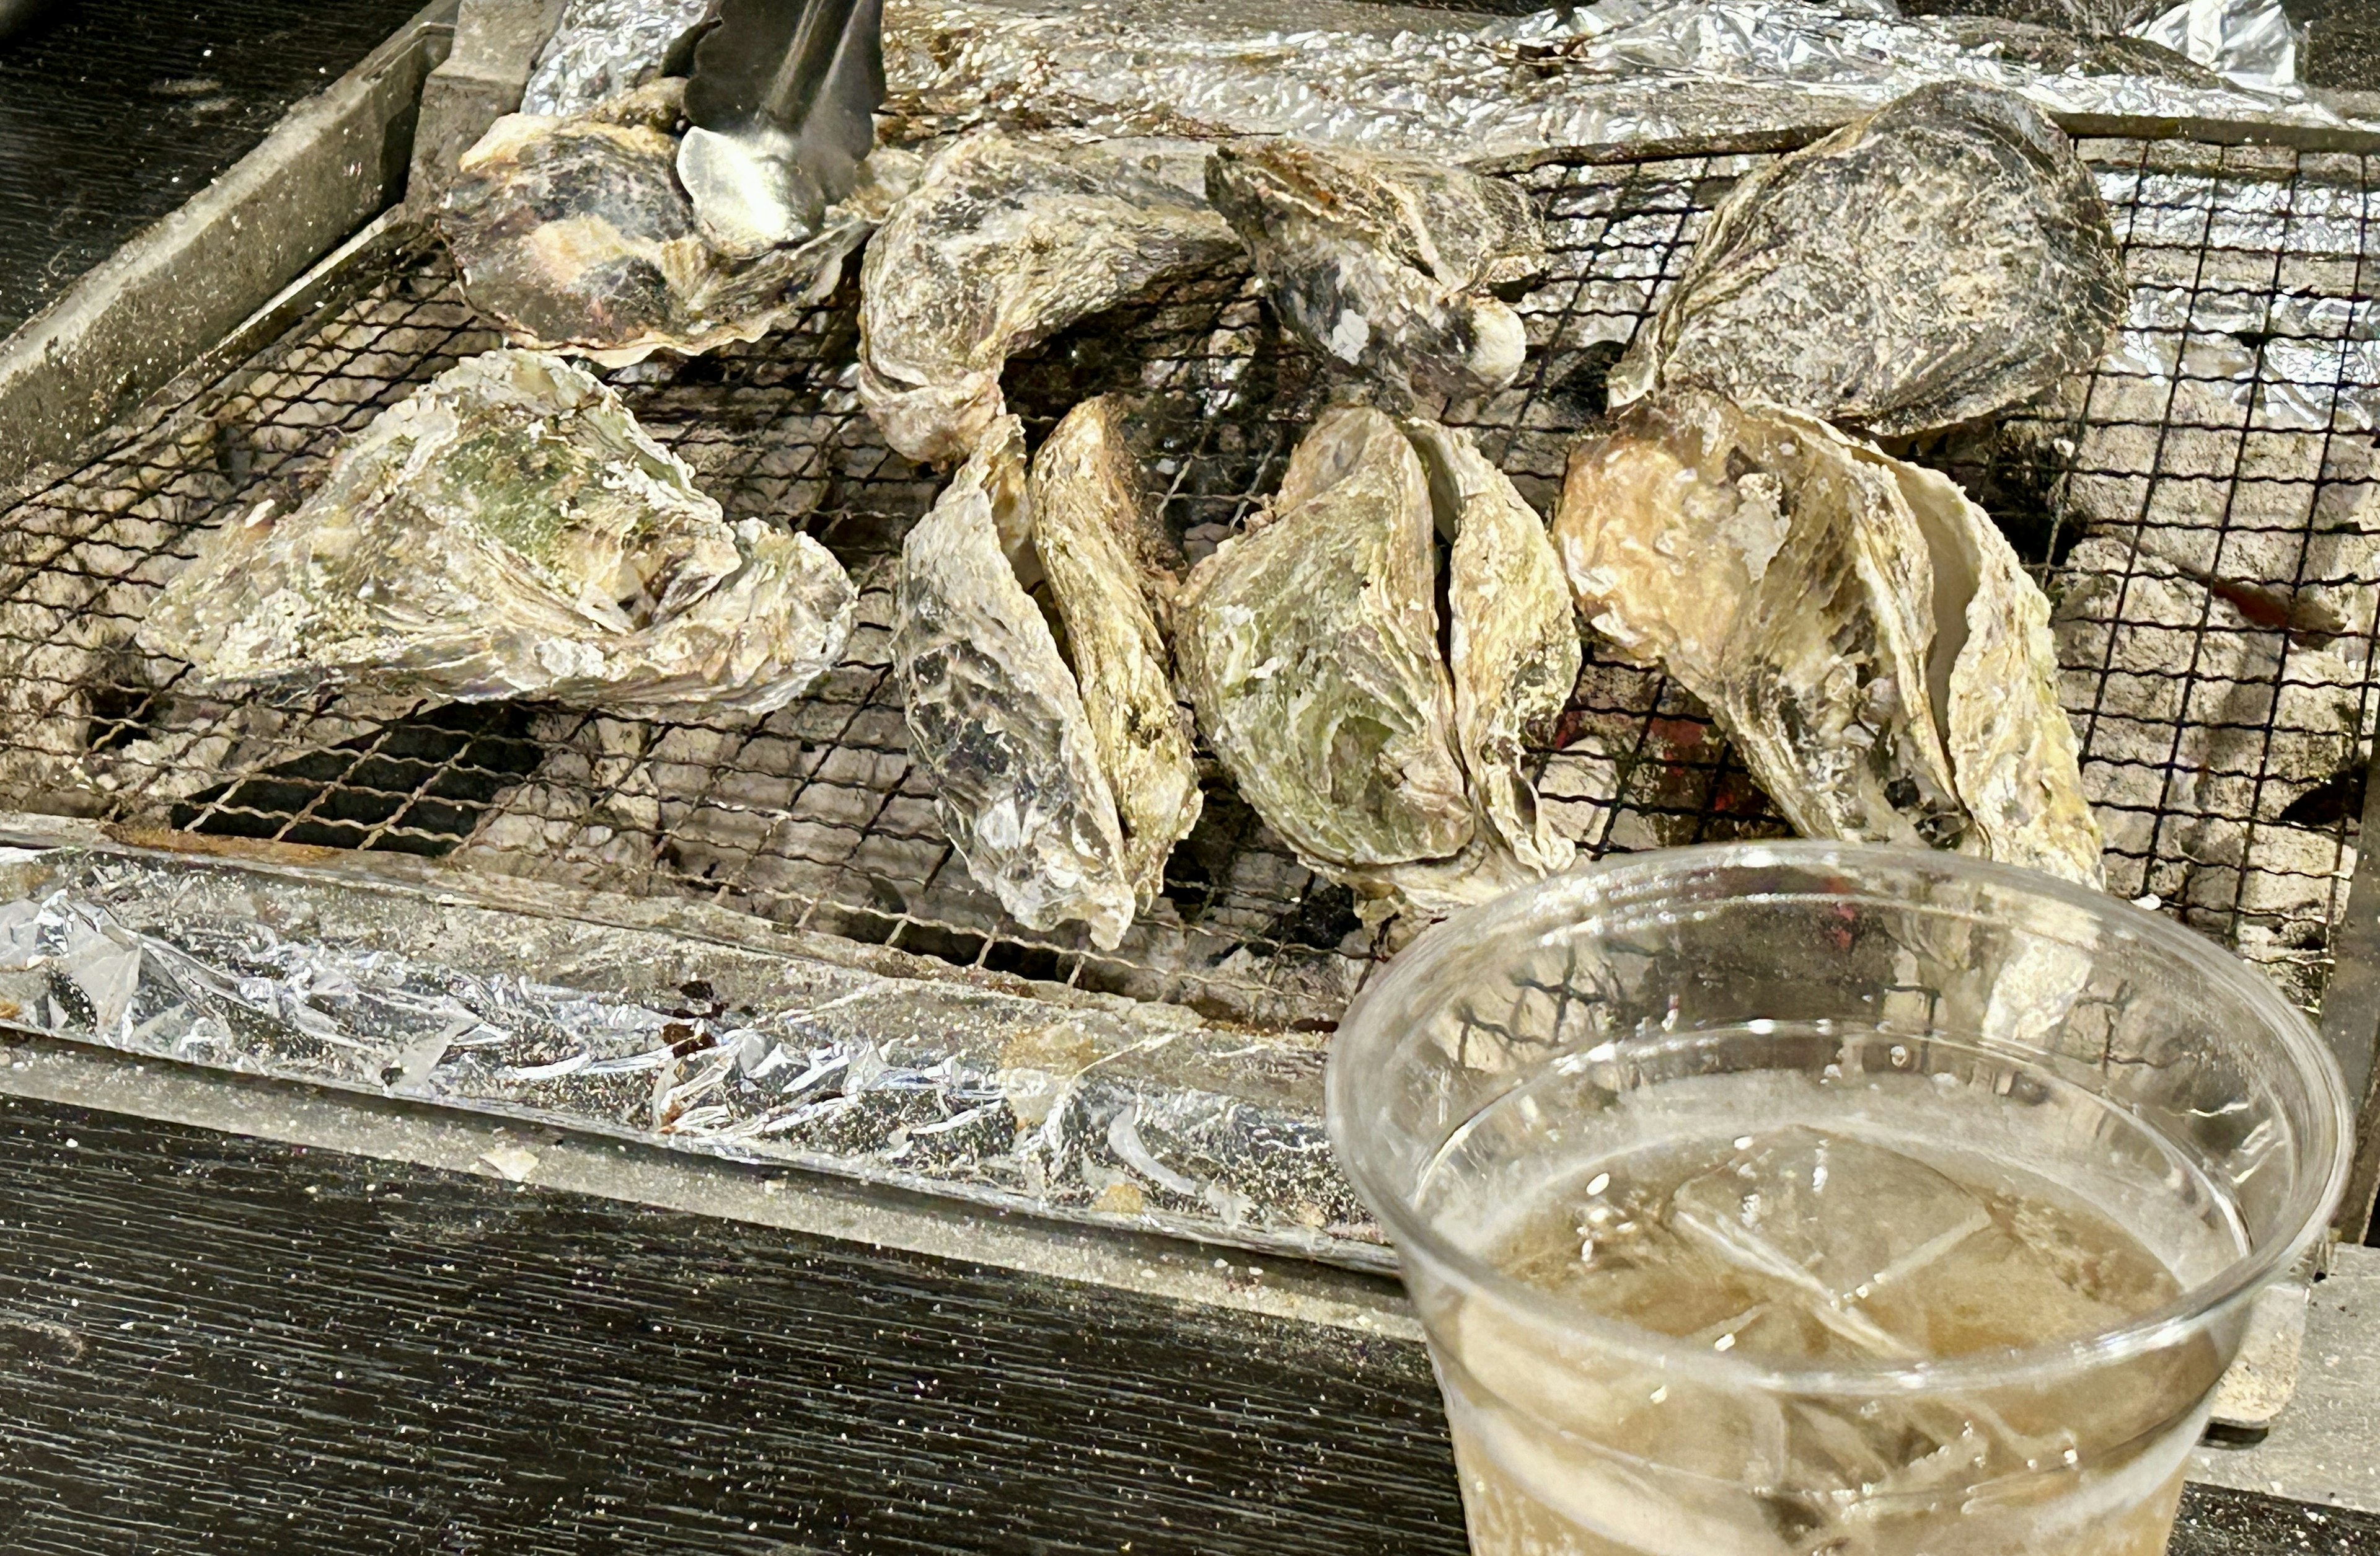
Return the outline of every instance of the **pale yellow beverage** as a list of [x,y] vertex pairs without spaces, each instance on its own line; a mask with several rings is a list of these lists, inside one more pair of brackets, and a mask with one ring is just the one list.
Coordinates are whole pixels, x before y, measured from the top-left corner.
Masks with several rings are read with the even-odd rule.
[[1932,851],[1764,841],[1610,860],[1513,893],[1426,932],[1366,989],[1332,1040],[1328,1085],[1330,1133],[1339,1160],[1394,1244],[1444,1392],[1475,1556],[2154,1556],[2165,1546],[2187,1460],[2257,1294],[2316,1242],[2345,1180],[2351,1118],[2334,1056],[2269,982],[2201,937],[2100,893],[2024,869]]
[[[2204,1341],[2121,1369],[2037,1386],[1842,1397],[1698,1387],[1662,1367],[1605,1353],[1563,1359],[1481,1303],[1451,1312],[1438,1349],[1475,1556],[2155,1556],[2163,1548],[2218,1356]],[[1801,1371],[2008,1355],[2117,1330],[2175,1301],[2183,1286],[2161,1258],[2065,1185],[1960,1146],[2008,1134],[1959,1117],[2003,1106],[1989,1097],[1945,1101],[1928,1088],[1912,1096],[1912,1137],[1876,1138],[1873,1106],[1865,1132],[1805,1124],[1664,1141],[1613,1157],[1546,1150],[1536,1181],[1469,1231],[1489,1263],[1564,1307],[1664,1337],[1677,1351]]]

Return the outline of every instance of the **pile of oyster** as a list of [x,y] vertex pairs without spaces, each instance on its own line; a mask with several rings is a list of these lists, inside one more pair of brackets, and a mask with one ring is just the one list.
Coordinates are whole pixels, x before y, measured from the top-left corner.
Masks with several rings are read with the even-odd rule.
[[[1079,918],[1101,946],[1116,943],[1197,813],[1192,749],[1172,689],[1239,794],[1305,863],[1379,912],[1443,913],[1565,866],[1574,850],[1538,806],[1528,752],[1549,742],[1583,662],[1578,614],[1614,653],[1657,666],[1709,706],[1787,819],[1805,834],[1949,847],[2096,883],[2101,846],[2057,692],[2047,602],[1995,525],[1954,483],[1861,437],[1938,431],[2026,402],[2099,357],[2125,298],[2116,246],[2095,188],[2062,135],[2010,94],[1947,85],[1922,90],[1745,180],[1718,213],[1689,270],[1614,375],[1615,414],[1576,445],[1551,531],[1464,430],[1438,421],[1514,381],[1529,345],[1509,297],[1543,271],[1546,245],[1530,202],[1502,180],[1387,155],[1277,141],[1225,142],[1205,158],[1202,204],[1180,179],[1111,151],[1034,152],[988,134],[943,154],[868,256],[861,351],[869,405],[896,447],[964,466],[904,553],[897,658],[917,758],[935,780],[946,827],[977,877],[1028,926]],[[1017,346],[1212,259],[1217,213],[1239,238],[1278,321],[1338,371],[1339,399],[1303,434],[1274,498],[1193,568],[1152,512],[1120,407],[1098,400],[1069,416],[1030,462],[998,393],[1000,363]]]
[[1612,375],[1617,418],[1574,448],[1554,529],[1586,621],[1623,654],[1658,665],[1713,709],[1758,782],[1807,836],[1930,844],[2099,884],[2102,840],[2081,787],[2075,738],[2059,704],[2047,602],[1998,529],[1953,483],[1852,434],[1907,436],[1969,422],[2031,399],[2102,354],[2128,298],[2114,235],[2095,184],[2061,133],[2014,94],[1958,84],[1925,86],[1744,179],[1715,214],[1684,274]]
[[[364,684],[445,697],[536,696],[621,706],[683,700],[761,711],[798,695],[840,655],[852,615],[851,582],[815,541],[724,515],[600,382],[546,349],[608,365],[758,338],[823,298],[862,245],[857,395],[895,451],[954,473],[901,553],[892,655],[917,762],[968,871],[1027,928],[1074,923],[1111,949],[1150,906],[1218,772],[1311,869],[1352,888],[1369,916],[1442,913],[1565,867],[1575,851],[1538,802],[1531,753],[1549,746],[1583,664],[1582,621],[1614,653],[1659,667],[1709,707],[1791,823],[1811,835],[1927,844],[2097,881],[2099,842],[2056,689],[2046,602],[1992,521],[1952,483],[1876,444],[1975,420],[2037,395],[2098,358],[2126,294],[2097,191],[2059,132],[2010,93],[1928,86],[1742,181],[1612,378],[1614,411],[1575,444],[1551,529],[1460,423],[1523,372],[1533,346],[1514,302],[1548,265],[1533,203],[1503,179],[1397,155],[1276,140],[1070,143],[984,128],[919,157],[880,150],[814,234],[756,252],[718,246],[676,176],[683,83],[663,79],[573,118],[509,117],[468,156],[441,218],[470,298],[528,347],[468,361],[387,413],[343,451],[304,507],[229,526],[155,607],[143,637],[215,682]],[[1274,496],[1194,565],[1152,476],[1156,401],[1108,395],[1077,405],[1033,449],[1002,387],[1012,354],[1179,279],[1247,266],[1279,324],[1325,363],[1332,401],[1301,434]]]
[[[916,759],[933,778],[944,826],[973,872],[1026,926],[1081,919],[1098,945],[1113,947],[1161,884],[1166,858],[1199,814],[1193,722],[1242,796],[1307,865],[1381,908],[1446,912],[1567,864],[1572,850],[1539,814],[1524,756],[1551,735],[1583,658],[1568,591],[1544,523],[1462,431],[1393,415],[1433,393],[1476,396],[1512,381],[1526,355],[1521,320],[1495,293],[1542,270],[1546,246],[1532,208],[1509,184],[1408,159],[1267,141],[1204,148],[1035,148],[987,130],[941,154],[871,246],[863,273],[862,395],[893,445],[926,459],[965,457],[956,479],[904,545],[895,650]],[[1193,568],[1151,500],[1128,405],[1102,397],[1067,415],[1026,468],[1022,426],[1002,407],[1000,365],[1013,349],[1171,278],[1245,252],[1288,327],[1343,365],[1366,403],[1333,406],[1304,437],[1270,504]]]

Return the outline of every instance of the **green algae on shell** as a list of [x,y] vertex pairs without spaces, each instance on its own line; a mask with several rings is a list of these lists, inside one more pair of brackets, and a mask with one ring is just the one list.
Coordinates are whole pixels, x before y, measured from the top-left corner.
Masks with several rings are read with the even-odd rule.
[[466,700],[523,696],[609,708],[698,702],[763,712],[797,698],[841,656],[857,601],[844,567],[814,540],[749,519],[731,524],[676,457],[650,438],[613,393],[582,370],[549,355],[505,348],[466,360],[385,412],[335,455],[318,492],[287,516],[261,508],[214,532],[198,560],[164,590],[140,628],[144,645],[192,662],[204,684],[328,685]]

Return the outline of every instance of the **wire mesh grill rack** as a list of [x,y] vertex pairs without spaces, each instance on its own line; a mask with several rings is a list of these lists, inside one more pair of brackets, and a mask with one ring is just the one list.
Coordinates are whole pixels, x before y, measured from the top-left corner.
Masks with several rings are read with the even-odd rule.
[[[154,829],[446,857],[486,869],[712,901],[807,928],[1271,1027],[1328,1027],[1386,949],[1342,891],[1310,876],[1217,777],[1157,906],[1114,954],[1007,921],[953,854],[909,760],[889,651],[892,561],[940,483],[882,445],[853,393],[855,288],[758,346],[612,375],[638,417],[730,511],[808,529],[849,565],[864,594],[848,657],[808,699],[763,719],[698,711],[647,719],[528,703],[435,706],[339,695],[224,699],[132,641],[149,602],[212,527],[268,498],[293,506],[339,443],[428,378],[500,340],[466,303],[442,250],[418,237],[350,260],[314,314],[83,468],[20,493],[0,534],[0,807]],[[2131,321],[2103,364],[2022,414],[1902,450],[1955,476],[1998,520],[2058,602],[2065,692],[2107,841],[2111,890],[2157,903],[2267,966],[2303,1003],[2318,1002],[2349,879],[2372,711],[2380,504],[2367,504],[2380,391],[2380,261],[2371,253],[2371,175],[2362,157],[2174,140],[2099,140],[2083,145],[2108,198],[2136,289]],[[1225,532],[1267,494],[1328,388],[1313,359],[1280,337],[1245,275],[1216,274],[1089,322],[1011,364],[1008,395],[1037,438],[1078,399],[1114,387],[1162,392],[1195,408],[1158,460],[1174,518],[1196,544]],[[1536,349],[1519,384],[1460,417],[1539,506],[1550,506],[1569,439],[1602,408],[1605,374],[1682,264],[1711,209],[1762,154],[1687,154],[1625,162],[1555,160],[1516,174],[1544,205],[1555,263],[1523,308]],[[1587,856],[1784,831],[1702,708],[1660,677],[1594,651],[1539,776],[1547,804]]]

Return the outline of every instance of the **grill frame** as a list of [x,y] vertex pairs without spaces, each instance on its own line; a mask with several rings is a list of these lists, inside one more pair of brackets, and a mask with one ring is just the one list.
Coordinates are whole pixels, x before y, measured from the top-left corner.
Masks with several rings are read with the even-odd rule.
[[[1323,1027],[1395,942],[1303,870],[1218,782],[1169,893],[1181,931],[1109,957],[1069,930],[1038,935],[1001,920],[931,825],[930,798],[908,773],[889,666],[890,557],[941,484],[873,442],[849,384],[853,287],[769,341],[662,374],[611,374],[650,431],[681,454],[732,516],[795,518],[850,563],[865,594],[852,653],[812,697],[771,717],[646,720],[507,705],[439,711],[355,697],[194,699],[181,677],[125,654],[138,599],[188,557],[200,532],[266,496],[294,505],[334,444],[433,371],[499,338],[468,310],[426,235],[402,217],[379,224],[73,468],[44,470],[12,494],[0,543],[0,723],[18,756],[0,769],[0,808],[93,819],[125,835],[205,834],[209,852],[253,841],[383,848],[639,895],[679,895],[972,968],[1188,1005],[1211,1019],[1299,1030]],[[2343,334],[2329,422],[2321,432],[2261,425],[2271,399],[2189,358],[2220,331],[2193,330],[2151,417],[2126,411],[2159,383],[2101,364],[2079,393],[2001,424],[1979,444],[1913,450],[1968,484],[2031,485],[2047,522],[2022,551],[2038,577],[2071,552],[2078,478],[2140,491],[2112,619],[2159,576],[2137,542],[2206,529],[2160,494],[2209,479],[2224,487],[2206,575],[2294,601],[2307,590],[2313,541],[2380,477],[2337,404],[2350,382],[2380,398]],[[1523,307],[1536,350],[1515,390],[1458,417],[1543,508],[1601,371],[1677,273],[1726,180],[1815,131],[1536,158],[1507,169],[1541,195],[1556,225],[1556,269]],[[2228,143],[2166,132],[2084,142],[2093,164],[2143,190],[2205,187],[2205,204],[2147,198],[2119,216],[2134,277],[2181,287],[2186,319],[2205,298],[2319,295],[2344,305],[2349,334],[2380,310],[2374,159],[2353,150]],[[1244,276],[1198,277],[1063,335],[1011,364],[1011,396],[1037,441],[1073,398],[1125,384],[1243,399],[1232,417],[1204,419],[1167,481],[1183,523],[1234,524],[1276,483],[1297,428],[1322,401],[1314,362],[1281,343]],[[1546,799],[1587,856],[1784,831],[1704,713],[1652,673],[1612,663],[1594,648],[1559,751],[1539,752]],[[2242,860],[2304,774],[2271,771],[2290,665],[2311,635],[2280,631],[2261,722],[2192,719],[2204,646],[2242,634],[2217,622],[2225,599],[2206,589],[2171,735],[2142,847],[2112,851],[2112,889],[2154,893],[2184,921],[2238,946],[2259,872],[2191,857],[2192,814],[2169,799],[2196,772],[2183,746],[2194,727],[2262,740],[2237,816]],[[2348,841],[2362,819],[2347,783],[2360,758],[2318,775],[2341,789],[2337,816],[2302,833],[2329,844],[2318,919],[2280,918],[2310,936],[2271,961],[2303,1003],[2316,1005],[2350,925]],[[2228,577],[2224,552],[2239,537],[2289,535],[2240,496],[2303,487],[2307,495],[2290,576]],[[2354,760],[2373,727],[2380,574],[2357,571],[2363,611],[2329,638],[2362,651],[2345,754]],[[2308,190],[2354,192],[2352,255],[2289,245]],[[2151,432],[2146,459],[2058,460],[2057,439]],[[176,796],[171,775],[209,740],[232,756],[225,783]],[[2312,476],[2250,468],[2251,448],[2317,437]],[[2104,660],[2077,726],[2091,762],[2118,667]],[[2224,215],[2280,221],[2281,242],[2263,249],[2225,241]],[[819,827],[856,838],[840,859],[808,858],[784,844]],[[2277,334],[2254,332],[2249,383],[2265,383]],[[2380,1024],[2363,994],[2325,1024]],[[2236,437],[2228,471],[2188,463]],[[575,814],[540,814],[531,789],[577,806]],[[793,423],[832,427],[827,439],[788,440]],[[797,886],[805,865],[832,872],[816,891]],[[58,676],[42,656],[101,669]],[[73,723],[79,749],[43,748]]]

